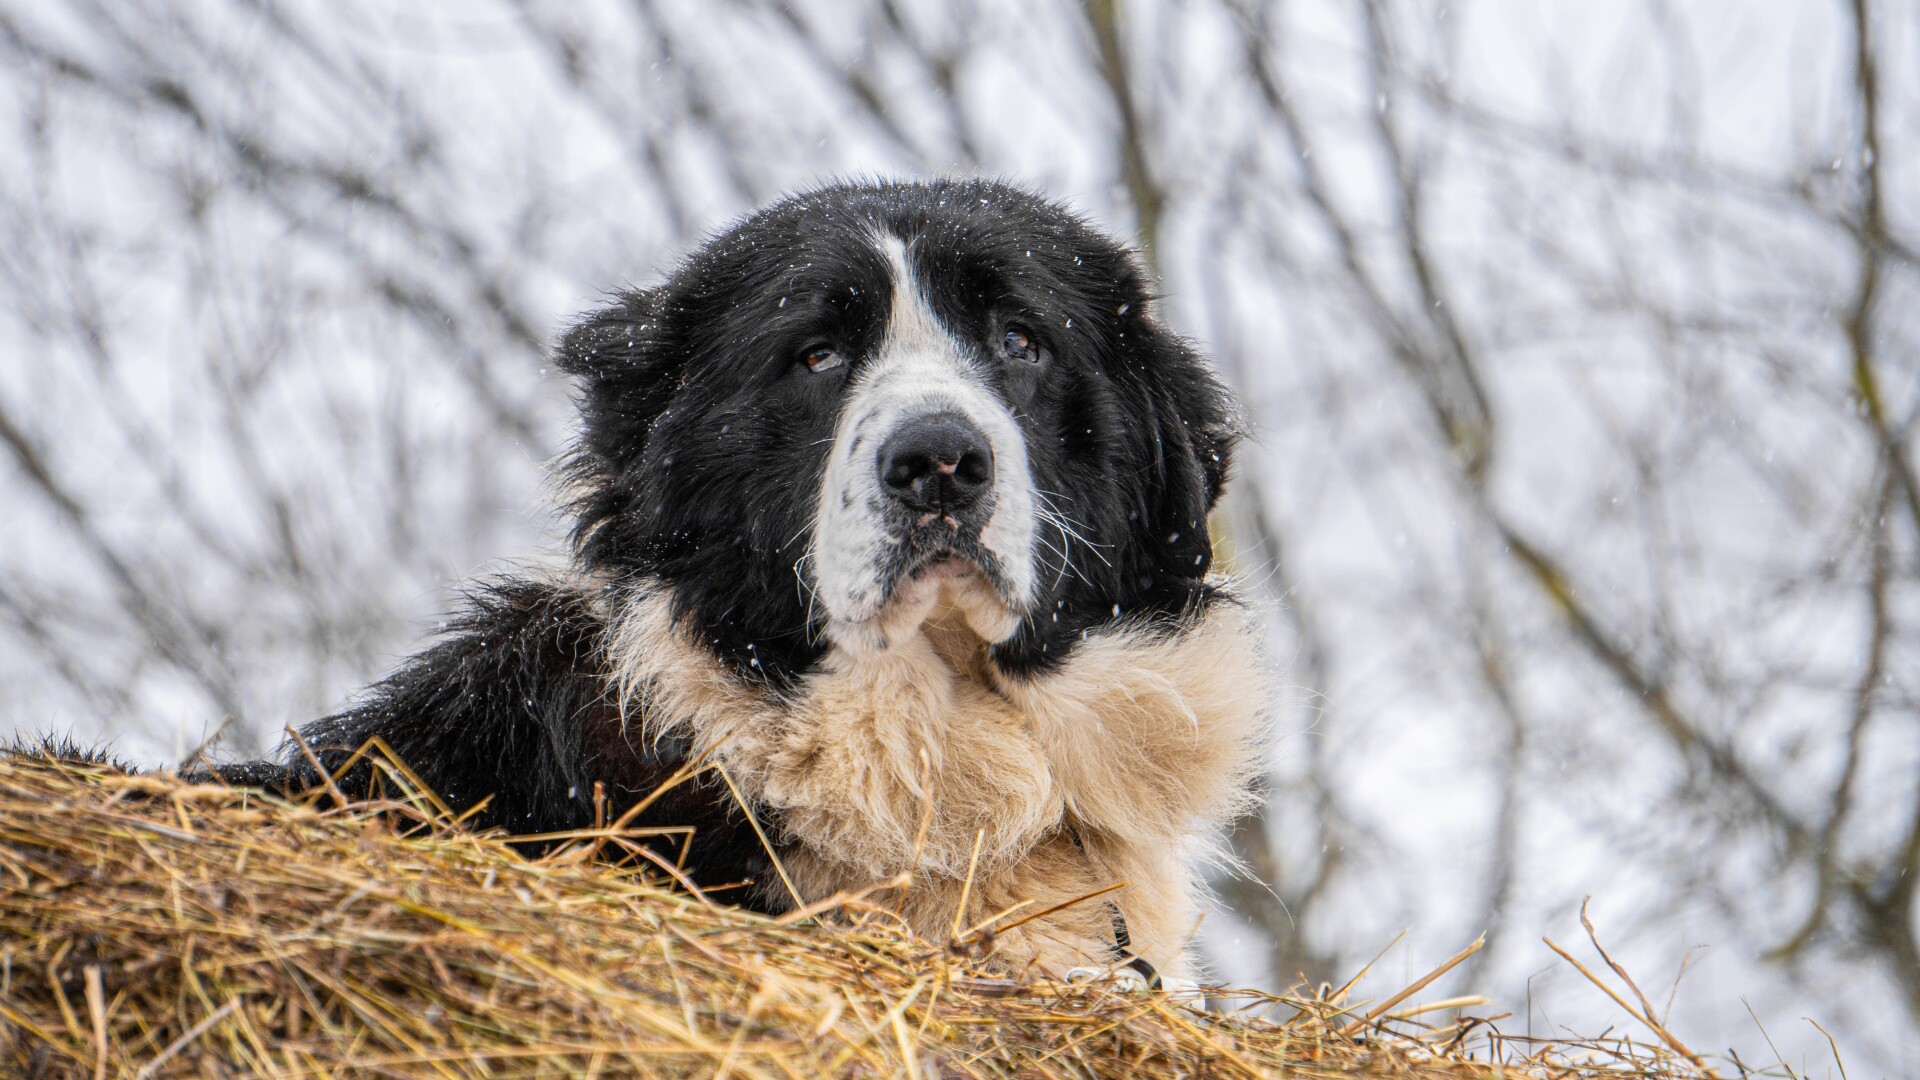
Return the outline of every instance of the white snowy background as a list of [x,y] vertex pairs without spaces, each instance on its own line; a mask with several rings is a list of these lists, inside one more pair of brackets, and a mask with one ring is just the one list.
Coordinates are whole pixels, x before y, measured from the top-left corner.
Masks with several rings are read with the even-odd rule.
[[832,176],[987,174],[1055,194],[1141,246],[1164,282],[1164,318],[1215,356],[1256,426],[1226,518],[1235,563],[1276,609],[1274,647],[1291,674],[1267,813],[1234,836],[1264,885],[1227,881],[1202,933],[1224,976],[1265,985],[1346,977],[1408,927],[1373,979],[1384,993],[1488,931],[1488,950],[1428,993],[1487,993],[1508,1033],[1631,1030],[1633,1024],[1539,941],[1587,950],[1579,905],[1681,1036],[1702,1051],[1819,1076],[1839,1072],[1810,1016],[1835,1033],[1851,1076],[1910,1076],[1920,1056],[1920,470],[1920,9],[1883,0],[1211,0],[474,3],[0,0],[0,730],[104,740],[143,764],[175,761],[233,716],[224,752],[257,753],[293,724],[333,709],[425,637],[468,575],[560,550],[543,477],[569,433],[568,389],[542,358],[553,333],[613,288],[653,281],[704,234],[767,199]]

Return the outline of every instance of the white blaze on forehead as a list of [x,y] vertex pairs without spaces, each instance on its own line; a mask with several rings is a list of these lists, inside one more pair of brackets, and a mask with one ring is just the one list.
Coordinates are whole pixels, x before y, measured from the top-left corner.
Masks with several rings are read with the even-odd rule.
[[974,627],[993,641],[1011,636],[1034,593],[1035,497],[1024,439],[1013,417],[975,366],[974,350],[954,338],[933,311],[913,270],[903,241],[882,234],[874,239],[890,268],[893,286],[887,325],[877,353],[849,385],[821,489],[809,568],[814,599],[824,610],[830,639],[845,648],[883,647],[889,636],[917,628],[925,613],[895,609],[931,606],[931,597],[893,594],[890,569],[904,551],[901,539],[887,527],[888,498],[879,481],[878,457],[881,447],[902,426],[942,412],[963,415],[987,437],[994,465],[989,518],[980,538],[1004,586],[1002,618]]

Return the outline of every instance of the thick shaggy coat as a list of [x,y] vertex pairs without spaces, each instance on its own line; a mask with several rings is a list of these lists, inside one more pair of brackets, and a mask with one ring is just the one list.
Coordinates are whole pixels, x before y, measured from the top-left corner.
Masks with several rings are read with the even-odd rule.
[[[523,834],[589,826],[598,783],[616,816],[690,761],[711,767],[661,797],[633,824],[694,826],[685,872],[715,897],[774,911],[910,871],[915,883],[892,901],[914,926],[936,940],[1013,907],[1027,914],[1123,880],[1128,887],[997,936],[997,960],[1009,968],[1107,963],[1123,950],[1176,969],[1197,917],[1196,855],[1208,836],[1242,807],[1266,694],[1249,614],[1210,577],[1209,511],[1221,493],[1236,432],[1232,402],[1192,347],[1155,323],[1142,273],[1124,250],[1061,207],[997,183],[840,184],[781,201],[712,239],[657,288],[622,295],[564,335],[557,362],[576,379],[582,427],[565,473],[574,523],[569,570],[502,580],[478,590],[444,635],[344,711],[302,732],[329,768],[378,735],[456,808],[488,800],[477,821]],[[279,763],[221,767],[229,780],[291,787],[317,781],[296,749]]]

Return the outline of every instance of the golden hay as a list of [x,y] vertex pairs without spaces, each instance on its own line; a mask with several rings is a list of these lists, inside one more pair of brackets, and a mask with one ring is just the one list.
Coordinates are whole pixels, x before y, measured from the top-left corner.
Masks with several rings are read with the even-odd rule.
[[1699,1075],[1698,1063],[1642,1044],[1531,1046],[1445,1010],[1402,1008],[1400,994],[1373,1003],[1233,994],[1227,1004],[1292,1016],[1283,1024],[1208,1013],[1167,995],[994,978],[970,966],[969,950],[912,938],[886,916],[878,891],[775,920],[712,905],[590,856],[632,844],[611,830],[582,834],[546,859],[527,861],[498,839],[464,833],[421,793],[375,806],[340,807],[326,794],[300,803],[164,777],[0,755],[0,1073],[34,1076],[292,1075],[872,1077],[1109,1077],[1288,1076]]

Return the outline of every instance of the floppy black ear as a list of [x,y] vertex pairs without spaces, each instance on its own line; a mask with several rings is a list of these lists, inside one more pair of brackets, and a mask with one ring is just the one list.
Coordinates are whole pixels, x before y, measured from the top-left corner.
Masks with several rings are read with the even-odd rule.
[[1221,496],[1240,429],[1238,413],[1230,393],[1190,345],[1156,328],[1140,336],[1152,342],[1147,360],[1137,367],[1144,374],[1152,436],[1147,546],[1160,573],[1176,577],[1201,578],[1210,570],[1212,554],[1208,515]]
[[643,402],[633,397],[637,394],[651,402],[650,392],[661,394],[660,408],[672,390],[671,381],[661,378],[663,367],[672,350],[663,348],[665,333],[661,312],[664,302],[659,289],[618,294],[615,302],[587,316],[561,336],[554,359],[559,367],[577,380],[583,419],[590,425],[605,418],[600,411],[616,400],[629,413]]
[[665,302],[660,289],[620,294],[612,304],[588,316],[560,337],[554,362],[576,380],[576,401],[581,420],[577,440],[563,473],[570,489],[575,547],[590,561],[619,555],[623,543],[618,531],[604,528],[627,512],[637,493],[636,465],[644,454],[652,426],[671,399],[678,384],[677,362],[683,351],[673,345],[662,315]]

